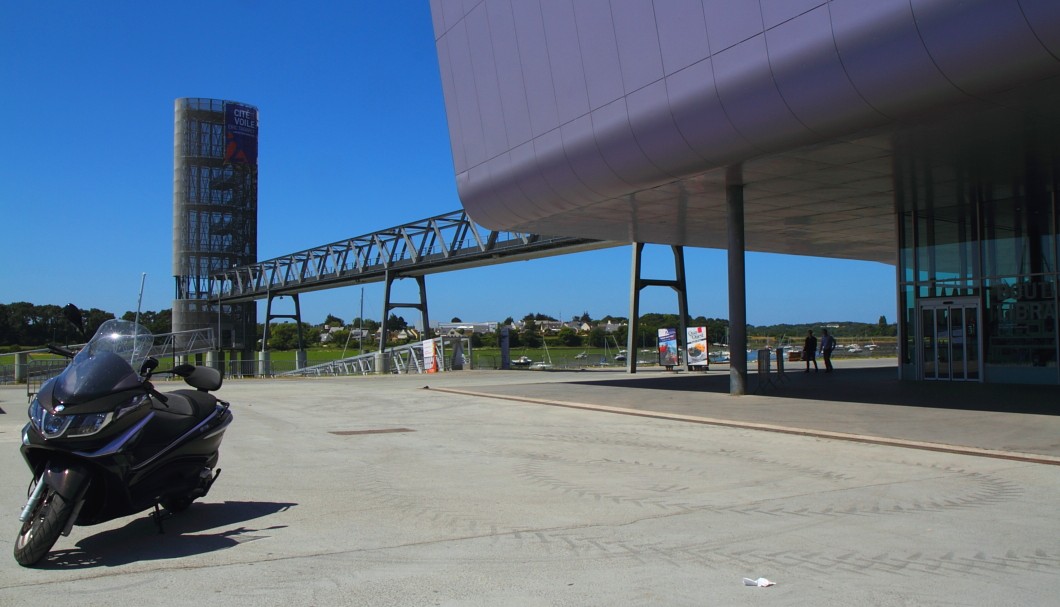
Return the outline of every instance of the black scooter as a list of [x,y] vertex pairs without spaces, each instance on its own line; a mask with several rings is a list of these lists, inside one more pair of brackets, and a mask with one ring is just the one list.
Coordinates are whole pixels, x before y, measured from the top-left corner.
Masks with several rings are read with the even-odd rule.
[[[162,514],[159,506],[172,514],[187,509],[195,499],[205,496],[221,471],[216,468],[223,434],[233,418],[228,404],[208,393],[221,388],[222,375],[213,368],[177,364],[172,370],[155,372],[159,362],[150,356],[155,337],[145,328],[130,321],[110,320],[102,325],[87,345],[77,353],[51,346],[52,351],[73,358],[61,374],[45,383],[29,406],[30,421],[23,429],[21,451],[33,474],[27,503],[20,516],[22,525],[14,547],[14,557],[20,565],[31,566],[43,559],[61,535],[68,535],[74,525],[97,524],[154,507],[160,531]],[[193,389],[159,393],[150,382],[151,375],[162,373],[178,375]]]

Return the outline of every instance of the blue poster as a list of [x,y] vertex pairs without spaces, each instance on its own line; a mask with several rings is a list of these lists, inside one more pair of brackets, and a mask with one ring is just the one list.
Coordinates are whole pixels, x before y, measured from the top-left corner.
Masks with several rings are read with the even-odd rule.
[[254,107],[232,102],[225,102],[225,151],[224,162],[234,164],[247,164],[256,166],[257,162],[258,142],[258,110]]
[[659,365],[670,367],[677,365],[679,360],[677,334],[677,330],[672,328],[662,328],[658,330]]

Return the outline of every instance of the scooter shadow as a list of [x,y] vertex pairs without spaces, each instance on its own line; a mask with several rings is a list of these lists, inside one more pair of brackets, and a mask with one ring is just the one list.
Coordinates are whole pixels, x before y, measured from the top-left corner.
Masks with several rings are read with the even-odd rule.
[[[195,503],[186,511],[173,515],[165,515],[161,523],[165,533],[159,533],[159,528],[150,511],[140,514],[126,526],[101,532],[77,541],[77,548],[53,550],[37,567],[43,569],[66,570],[119,566],[134,562],[180,558],[222,550],[270,536],[269,531],[287,527],[280,525],[258,528],[243,526],[229,528],[234,525],[288,510],[298,504],[265,502],[229,502],[219,503]],[[75,527],[73,534],[88,527]],[[219,530],[212,533],[202,533],[208,530]]]

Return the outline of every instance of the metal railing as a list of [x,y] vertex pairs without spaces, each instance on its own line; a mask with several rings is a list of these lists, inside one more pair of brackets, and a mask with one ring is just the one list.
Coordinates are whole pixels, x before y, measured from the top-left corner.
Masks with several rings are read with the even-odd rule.
[[[381,353],[373,352],[280,372],[272,362],[272,375],[279,376],[367,375],[386,372],[396,374],[426,373],[422,342],[409,344],[390,348]],[[455,344],[459,341],[462,360],[456,365],[465,368],[470,368],[472,353],[470,338],[440,337],[434,339],[437,370],[443,372],[454,370],[454,360]]]
[[[61,373],[70,362],[66,358],[54,358],[47,349],[35,349],[11,354],[16,362],[12,365],[10,375],[4,370],[0,375],[3,383],[25,383],[27,387],[27,399],[31,400],[45,382]],[[191,330],[154,335],[154,340],[149,355],[159,359],[195,355],[215,350],[216,344],[213,328]],[[69,350],[78,351],[86,344],[66,345]],[[48,358],[32,358],[48,354]]]

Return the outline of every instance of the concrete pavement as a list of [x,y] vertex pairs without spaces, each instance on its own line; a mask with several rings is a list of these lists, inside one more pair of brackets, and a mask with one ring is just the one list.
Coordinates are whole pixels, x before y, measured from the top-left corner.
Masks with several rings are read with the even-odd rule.
[[[40,569],[20,569],[9,555],[29,476],[18,453],[19,430],[25,419],[23,392],[0,387],[0,483],[0,605],[30,604],[57,597],[86,605],[672,605],[734,604],[821,605],[1050,605],[1060,593],[1060,466],[745,428],[759,414],[776,426],[911,436],[936,414],[965,429],[967,447],[1054,456],[1049,437],[1017,442],[1022,416],[1035,416],[1030,426],[1048,424],[1055,415],[930,407],[921,418],[908,404],[860,402],[838,422],[828,412],[849,402],[801,398],[798,378],[764,395],[737,398],[689,386],[718,377],[661,374],[473,372],[425,376],[230,381],[221,391],[237,414],[222,449],[222,476],[208,497],[168,523],[161,537],[145,514],[72,531]],[[570,405],[611,406],[657,416],[617,415]],[[665,419],[671,414],[719,418],[730,426]],[[770,588],[744,587],[741,578],[765,577],[778,583]],[[974,427],[979,413],[986,424],[1004,431],[991,433]],[[536,399],[564,404],[558,407],[511,398]],[[885,387],[870,392],[886,402]]]

